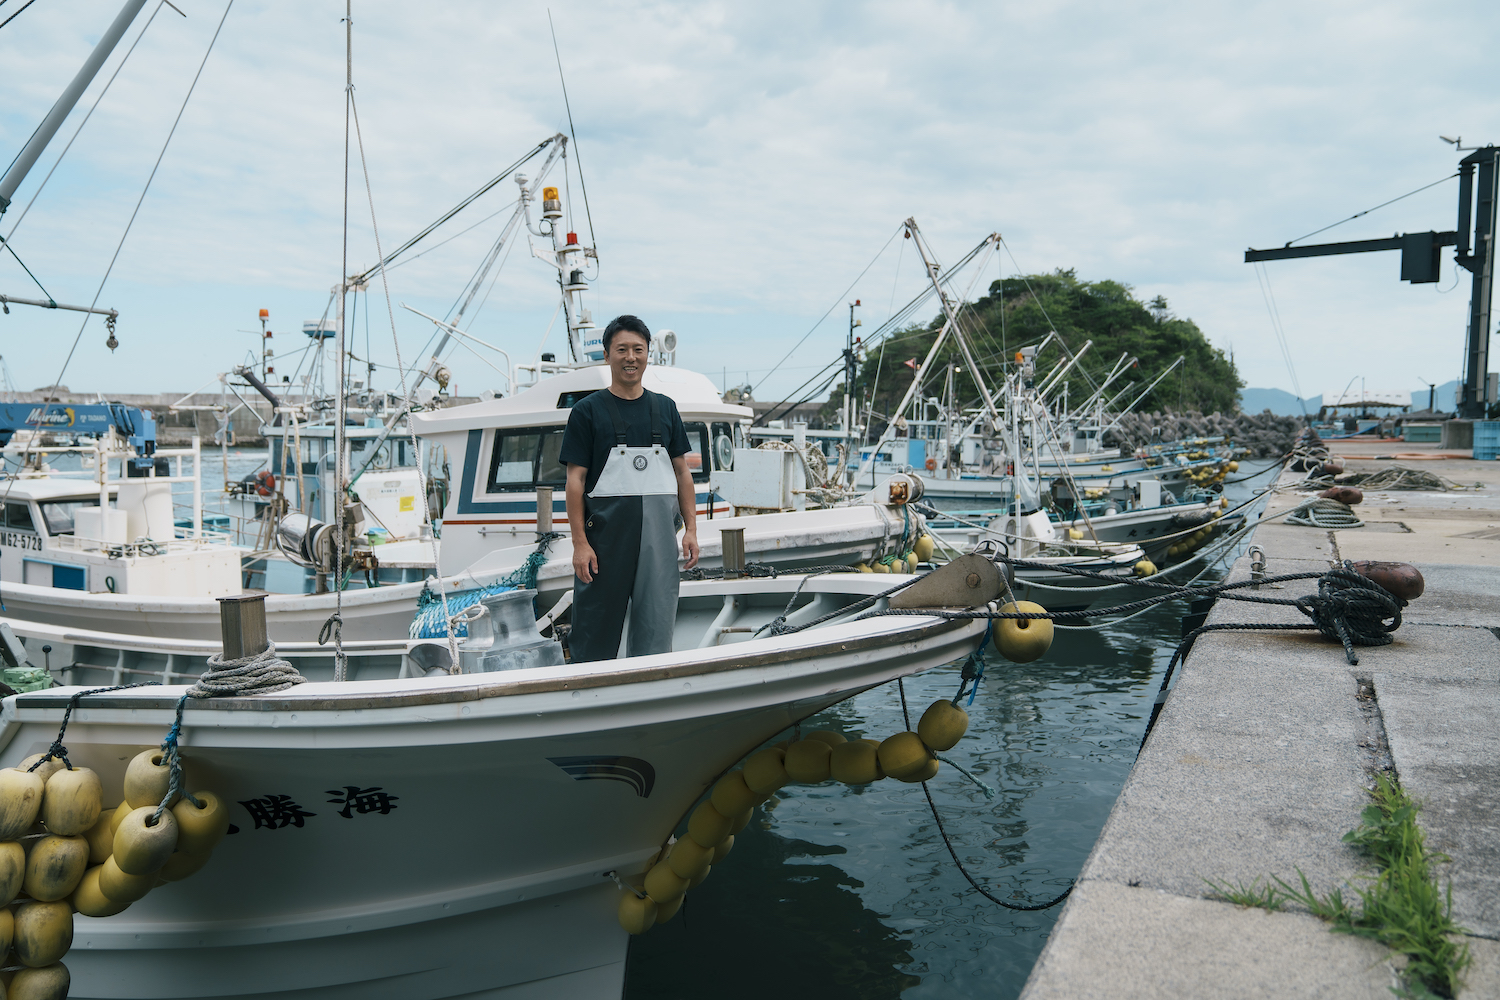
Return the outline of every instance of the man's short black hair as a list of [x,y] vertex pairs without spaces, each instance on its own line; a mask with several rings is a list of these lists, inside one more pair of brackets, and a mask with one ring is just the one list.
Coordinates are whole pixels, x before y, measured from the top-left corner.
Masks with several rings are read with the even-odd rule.
[[638,317],[628,314],[618,316],[609,322],[603,333],[602,341],[605,352],[609,351],[612,338],[619,332],[624,331],[636,333],[644,338],[649,349],[651,342],[651,333],[648,327]]

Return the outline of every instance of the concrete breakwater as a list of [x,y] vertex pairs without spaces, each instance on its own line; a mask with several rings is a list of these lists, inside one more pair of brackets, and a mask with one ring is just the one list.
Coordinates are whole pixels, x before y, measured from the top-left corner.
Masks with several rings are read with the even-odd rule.
[[[1436,460],[1426,464],[1450,478],[1484,485],[1464,492],[1371,492],[1357,510],[1365,526],[1329,531],[1266,522],[1256,531],[1268,574],[1321,571],[1339,559],[1404,561],[1420,567],[1427,591],[1407,608],[1391,645],[1359,648],[1359,665],[1349,666],[1339,645],[1307,632],[1209,632],[1198,639],[1022,994],[1023,1000],[1090,998],[1388,998],[1400,983],[1406,957],[1368,939],[1337,933],[1292,901],[1275,913],[1216,900],[1208,882],[1270,885],[1273,875],[1297,885],[1300,872],[1316,894],[1369,884],[1370,862],[1341,837],[1359,824],[1375,771],[1393,775],[1422,808],[1416,817],[1431,849],[1452,859],[1435,866],[1439,887],[1452,883],[1453,914],[1472,957],[1459,998],[1500,996],[1500,679],[1500,463]],[[1208,622],[1306,623],[1296,608],[1219,600]],[[1382,445],[1338,441],[1335,449],[1355,471],[1374,471],[1389,464],[1367,459]],[[1293,598],[1316,588],[1311,580],[1290,582],[1267,596]],[[1268,515],[1286,511],[1304,497],[1284,494],[1272,498]],[[1248,556],[1235,565],[1230,580],[1249,578]]]
[[1168,410],[1149,414],[1132,413],[1122,416],[1112,434],[1130,451],[1153,443],[1205,437],[1228,436],[1236,446],[1250,449],[1254,458],[1278,457],[1290,451],[1297,435],[1306,425],[1301,417],[1278,416],[1267,410],[1260,414],[1233,413],[1204,415],[1194,412],[1178,413]]

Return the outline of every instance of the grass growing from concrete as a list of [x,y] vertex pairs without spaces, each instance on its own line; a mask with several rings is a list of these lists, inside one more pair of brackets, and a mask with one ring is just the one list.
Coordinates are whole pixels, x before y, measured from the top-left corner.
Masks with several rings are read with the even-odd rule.
[[1322,898],[1313,892],[1305,876],[1299,871],[1300,889],[1276,877],[1282,901],[1296,902],[1330,923],[1335,931],[1371,939],[1407,956],[1404,996],[1417,999],[1454,997],[1462,982],[1462,973],[1472,960],[1467,944],[1455,944],[1451,937],[1463,931],[1451,918],[1451,887],[1440,891],[1432,874],[1433,863],[1448,859],[1427,849],[1423,832],[1415,821],[1419,807],[1394,780],[1377,773],[1371,804],[1363,811],[1360,825],[1342,838],[1368,855],[1380,870],[1365,887],[1351,887],[1358,898],[1358,908],[1337,889]]
[[1248,908],[1261,908],[1274,912],[1282,909],[1285,897],[1284,892],[1268,882],[1262,887],[1259,876],[1247,886],[1243,882],[1232,883],[1204,878],[1203,881],[1213,890],[1210,897]]

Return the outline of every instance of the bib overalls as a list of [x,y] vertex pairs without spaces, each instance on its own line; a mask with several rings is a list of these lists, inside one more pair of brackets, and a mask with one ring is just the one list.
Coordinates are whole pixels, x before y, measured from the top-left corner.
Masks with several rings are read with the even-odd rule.
[[590,584],[575,576],[570,647],[573,662],[604,660],[619,656],[622,629],[629,613],[627,656],[637,656],[671,651],[679,588],[675,518],[679,515],[676,477],[663,439],[659,399],[647,390],[653,440],[650,447],[629,447],[626,443],[626,424],[609,389],[604,389],[604,398],[614,426],[616,441],[595,484],[585,499],[585,535],[597,558],[598,570]]

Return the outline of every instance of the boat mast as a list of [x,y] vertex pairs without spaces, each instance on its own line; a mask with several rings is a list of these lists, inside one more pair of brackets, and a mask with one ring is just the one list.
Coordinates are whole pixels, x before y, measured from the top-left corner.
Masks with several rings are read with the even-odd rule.
[[60,96],[0,182],[0,215],[8,208],[16,191],[123,35],[145,4],[146,0],[127,0],[74,78]]

